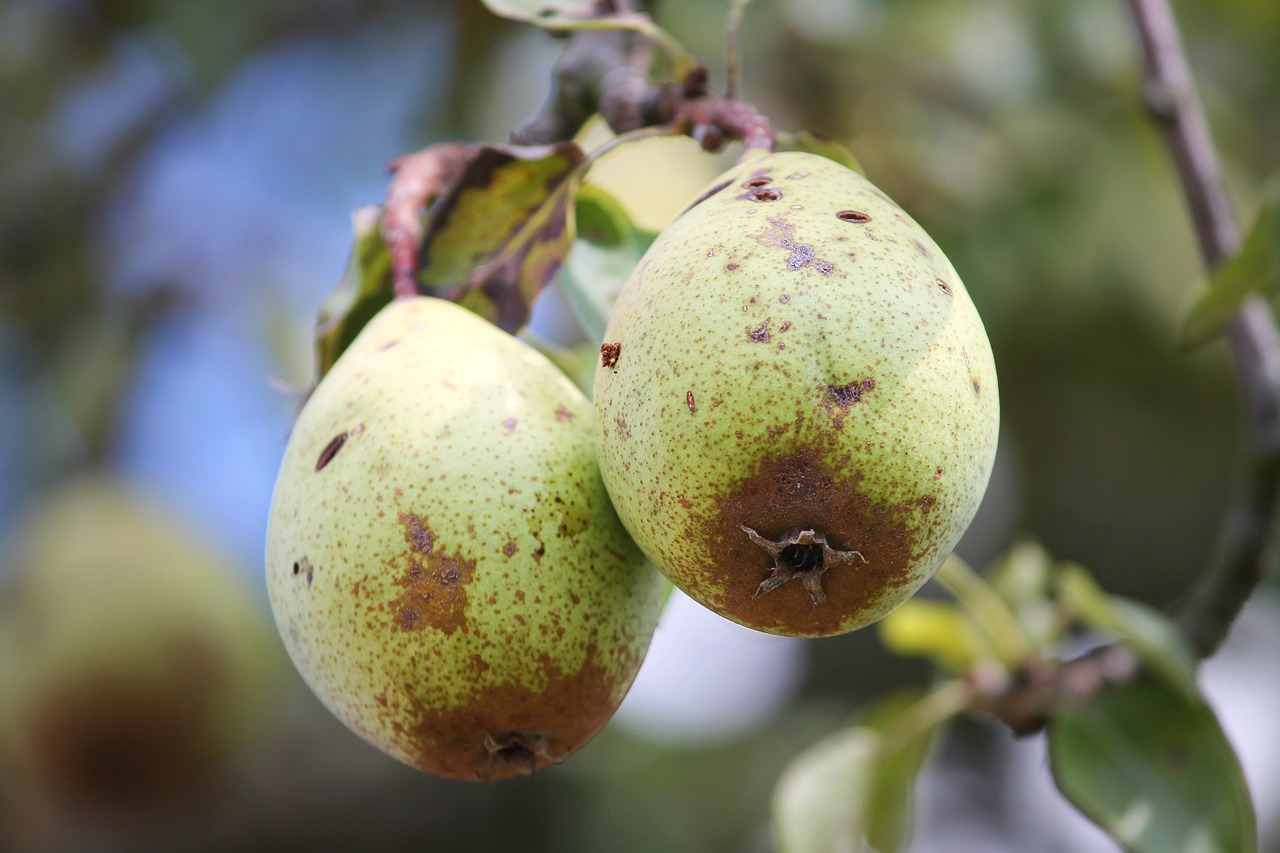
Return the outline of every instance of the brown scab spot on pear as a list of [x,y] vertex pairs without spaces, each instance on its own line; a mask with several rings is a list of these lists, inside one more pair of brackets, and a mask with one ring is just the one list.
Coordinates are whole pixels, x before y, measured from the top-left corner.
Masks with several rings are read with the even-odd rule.
[[416,631],[429,626],[450,635],[459,628],[466,630],[467,585],[471,580],[477,563],[474,559],[468,560],[456,554],[445,554],[435,548],[436,535],[413,513],[401,513],[398,517],[409,549],[389,562],[394,568],[403,568],[403,576],[394,583],[405,591],[391,604],[393,628],[404,631]]
[[840,385],[828,385],[827,390],[830,400],[837,406],[846,409],[861,401],[864,394],[876,387],[873,378],[867,377],[862,380]]
[[398,718],[390,722],[396,744],[409,758],[411,764],[425,771],[455,779],[471,781],[494,781],[528,774],[564,760],[600,730],[616,711],[619,693],[615,672],[631,670],[620,661],[616,671],[602,667],[594,643],[587,646],[585,661],[576,673],[565,673],[544,654],[530,663],[540,671],[529,681],[540,685],[537,689],[516,683],[485,684],[462,707],[431,709],[410,696],[406,697],[411,717],[407,724]]
[[[875,611],[887,594],[911,583],[912,555],[919,551],[914,531],[919,527],[909,515],[914,506],[892,508],[873,505],[861,486],[862,474],[852,469],[849,457],[832,462],[813,449],[802,448],[787,456],[764,459],[753,473],[722,501],[714,515],[694,521],[687,535],[706,546],[707,560],[696,572],[724,581],[724,593],[710,595],[716,608],[753,627],[819,637],[841,632],[847,614]],[[807,530],[820,535],[833,552],[856,552],[866,559],[823,572],[820,585],[826,602],[818,607],[803,583],[779,585],[766,595],[757,595],[762,583],[772,576],[778,561],[742,531],[746,526],[771,542],[782,542]],[[806,555],[796,554],[788,556],[803,566]]]
[[696,414],[696,405],[693,392],[691,390],[686,393],[686,404],[691,414]]
[[942,278],[937,278],[935,282],[939,289],[948,296],[952,296],[952,289]]
[[562,405],[557,408],[555,413],[556,419],[561,422],[573,422],[575,415],[568,409]]
[[621,342],[606,342],[601,345],[600,351],[601,355],[601,366],[607,368],[614,368],[618,361],[621,350]]
[[748,340],[754,343],[766,343],[770,341],[770,335],[768,329],[768,322],[764,321],[759,327],[753,330],[749,326],[746,333]]
[[518,422],[516,418],[507,418],[502,421],[501,425],[505,433],[509,435],[516,429]]

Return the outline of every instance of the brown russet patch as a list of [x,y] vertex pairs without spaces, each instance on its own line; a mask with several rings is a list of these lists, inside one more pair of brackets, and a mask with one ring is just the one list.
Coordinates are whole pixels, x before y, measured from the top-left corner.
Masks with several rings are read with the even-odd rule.
[[[864,612],[878,606],[885,591],[909,585],[913,556],[919,549],[914,532],[920,525],[911,516],[917,505],[891,508],[873,505],[860,486],[861,475],[846,468],[850,460],[828,460],[814,450],[803,448],[787,456],[763,461],[757,471],[721,502],[719,512],[690,528],[690,536],[704,541],[713,557],[696,571],[724,580],[725,592],[715,606],[736,620],[759,628],[813,636],[837,633],[850,613]],[[763,582],[774,574],[776,560],[744,531],[745,527],[775,542],[784,542],[805,531],[815,531],[835,551],[856,552],[863,558],[822,574],[823,602],[819,604],[803,584],[785,584],[757,596]]]
[[[405,590],[392,604],[393,628],[404,631],[418,630],[429,626],[450,634],[460,628],[466,630],[467,585],[473,576],[477,560],[442,553],[435,548],[435,534],[413,513],[401,513],[398,520],[404,528],[409,550],[400,556],[407,565],[401,578],[394,582]],[[391,560],[395,567],[401,566],[401,558]]]
[[470,701],[460,707],[435,709],[408,696],[412,720],[407,725],[393,720],[392,727],[398,746],[408,754],[413,765],[428,772],[465,781],[493,781],[530,773],[561,761],[582,746],[608,722],[619,704],[617,676],[599,664],[595,645],[591,645],[583,664],[575,673],[564,673],[547,655],[529,663],[540,671],[531,681],[546,684],[537,690],[516,683],[488,684],[478,690]]

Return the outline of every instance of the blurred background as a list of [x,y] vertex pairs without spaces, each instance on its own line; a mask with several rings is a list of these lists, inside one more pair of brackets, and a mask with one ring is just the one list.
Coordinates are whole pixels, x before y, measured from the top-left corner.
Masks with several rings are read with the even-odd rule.
[[[617,719],[572,761],[527,780],[484,786],[441,782],[386,759],[334,721],[293,674],[269,619],[261,561],[272,485],[297,402],[287,391],[311,382],[311,321],[345,266],[352,209],[381,200],[391,157],[442,139],[502,140],[543,102],[561,41],[493,17],[475,0],[0,0],[0,543],[0,850],[341,849],[768,851],[768,795],[785,762],[889,689],[929,679],[928,665],[887,655],[873,629],[826,641],[787,641],[742,630],[675,596],[636,685]],[[980,567],[1024,537],[1091,568],[1107,589],[1163,607],[1178,599],[1211,553],[1223,504],[1240,475],[1240,407],[1225,346],[1180,354],[1174,333],[1203,276],[1188,220],[1161,141],[1145,119],[1130,25],[1119,0],[757,0],[746,18],[744,93],[781,127],[820,131],[850,145],[873,180],[923,223],[951,258],[988,325],[1000,374],[1003,408],[1000,458],[984,505],[959,552]],[[1017,742],[996,726],[963,721],[941,738],[921,783],[915,850],[1112,850],[1052,792],[1039,739]],[[1263,180],[1280,165],[1280,4],[1268,0],[1175,3],[1235,199],[1247,222]],[[1280,850],[1280,614],[1274,585],[1261,592],[1203,678],[1253,785],[1268,850]],[[597,166],[590,179],[618,193],[641,224],[658,229],[725,164],[686,142],[660,141],[626,149]],[[659,19],[722,79],[721,32],[727,0],[661,2]],[[553,292],[537,313],[548,334],[564,334]]]

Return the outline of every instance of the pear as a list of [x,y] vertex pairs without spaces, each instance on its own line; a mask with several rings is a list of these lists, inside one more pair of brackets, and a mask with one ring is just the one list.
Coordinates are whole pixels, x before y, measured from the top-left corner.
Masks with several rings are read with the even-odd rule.
[[114,477],[88,474],[57,486],[35,502],[3,554],[6,583],[0,599],[0,761],[24,790],[61,808],[105,817],[149,813],[160,807],[192,805],[226,779],[256,740],[267,704],[284,672],[264,608],[260,608],[237,569],[210,552],[181,519],[156,509]]
[[621,519],[646,554],[683,592],[724,616],[761,631],[794,636],[830,636],[866,626],[909,597],[931,576],[971,522],[985,490],[996,452],[999,406],[992,353],[982,323],[958,275],[933,240],[902,209],[860,175],[817,155],[793,152],[765,155],[739,164],[711,184],[655,241],[624,286],[608,325],[594,388],[598,453],[604,481]]
[[602,728],[622,701],[644,657],[661,607],[665,583],[631,540],[612,509],[596,464],[590,402],[548,360],[508,334],[453,303],[426,296],[394,300],[369,323],[318,386],[300,413],[285,452],[270,514],[266,560],[269,593],[277,623],[293,661],[316,695],[351,729],[390,755],[417,768],[452,779],[495,781],[562,761]]

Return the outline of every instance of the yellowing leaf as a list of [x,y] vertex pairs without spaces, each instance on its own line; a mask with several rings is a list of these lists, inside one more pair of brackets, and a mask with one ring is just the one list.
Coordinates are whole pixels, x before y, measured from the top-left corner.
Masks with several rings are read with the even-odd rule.
[[456,301],[511,333],[527,324],[534,298],[562,266],[574,239],[573,199],[584,155],[575,143],[562,143],[546,147],[486,146],[479,151],[447,193],[431,208],[419,257],[418,281],[428,292]]

